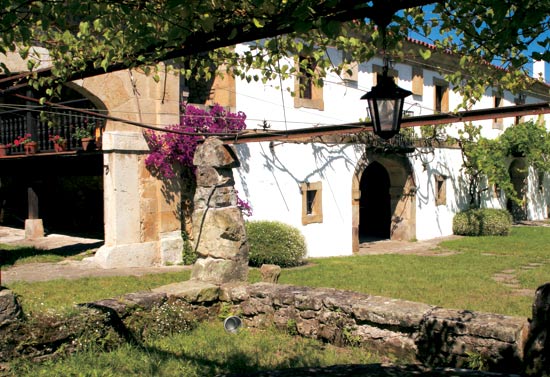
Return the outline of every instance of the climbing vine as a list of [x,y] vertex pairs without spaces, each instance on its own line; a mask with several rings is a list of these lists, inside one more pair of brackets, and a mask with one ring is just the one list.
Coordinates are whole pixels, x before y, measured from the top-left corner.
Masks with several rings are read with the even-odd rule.
[[495,184],[505,193],[507,197],[517,204],[521,204],[521,200],[512,183],[509,171],[510,160],[514,157],[524,157],[527,166],[531,166],[539,172],[550,172],[550,135],[543,124],[532,121],[527,121],[506,129],[500,137],[493,139],[487,139],[481,135],[481,127],[466,123],[464,130],[459,131],[459,137],[457,141],[461,149],[463,158],[463,171],[468,178],[468,190],[471,208],[479,208],[481,203],[481,194],[489,189],[489,185]]

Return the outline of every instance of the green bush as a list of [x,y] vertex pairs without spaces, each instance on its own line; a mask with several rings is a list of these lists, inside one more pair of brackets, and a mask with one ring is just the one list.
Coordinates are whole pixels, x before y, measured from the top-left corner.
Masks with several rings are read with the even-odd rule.
[[246,223],[246,230],[250,247],[249,264],[251,266],[259,267],[263,264],[275,264],[284,267],[291,267],[303,264],[303,259],[307,250],[305,240],[299,230],[289,225],[280,222],[272,221],[252,221]]
[[474,236],[493,236],[497,235],[504,236],[509,235],[512,223],[511,215],[506,210],[500,209],[472,209],[456,214],[453,220],[453,233],[457,235]]

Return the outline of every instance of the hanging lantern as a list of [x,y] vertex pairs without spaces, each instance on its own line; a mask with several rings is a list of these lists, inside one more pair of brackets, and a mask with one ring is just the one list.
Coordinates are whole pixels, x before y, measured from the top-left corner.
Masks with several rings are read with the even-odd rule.
[[380,137],[387,140],[399,133],[402,116],[403,107],[405,98],[413,93],[401,88],[396,85],[393,78],[387,76],[387,66],[385,66],[380,82],[360,99],[368,99],[368,107],[370,115],[374,128],[374,133]]

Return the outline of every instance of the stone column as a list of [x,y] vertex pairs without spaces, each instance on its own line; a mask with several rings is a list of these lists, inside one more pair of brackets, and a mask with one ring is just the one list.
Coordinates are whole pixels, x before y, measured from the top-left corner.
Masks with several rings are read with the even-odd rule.
[[193,228],[193,234],[195,245],[199,258],[194,265],[191,279],[206,282],[217,284],[232,282],[246,281],[248,274],[248,254],[249,248],[245,230],[244,220],[241,212],[237,205],[237,196],[234,187],[232,168],[238,166],[238,161],[233,151],[218,139],[209,138],[197,148],[194,158],[194,163],[197,168],[196,175],[197,185],[194,199]]
[[105,217],[107,225],[105,229],[105,245],[98,250],[94,257],[94,261],[104,268],[135,267],[151,266],[158,263],[158,241],[143,239],[142,222],[140,168],[140,161],[139,156],[148,153],[149,149],[141,133],[133,132],[114,131],[104,133],[103,142],[105,170],[104,174],[105,210]]

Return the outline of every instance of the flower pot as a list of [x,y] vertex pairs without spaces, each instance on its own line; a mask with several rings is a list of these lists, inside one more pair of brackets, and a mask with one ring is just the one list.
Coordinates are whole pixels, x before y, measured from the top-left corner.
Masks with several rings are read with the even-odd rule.
[[93,150],[95,146],[93,142],[93,138],[83,138],[81,139],[82,149],[85,151]]
[[54,143],[54,148],[57,153],[62,152],[67,150],[67,143]]
[[38,143],[33,141],[34,142],[29,142],[24,144],[24,149],[26,154],[28,155],[32,155],[37,153],[38,149]]
[[4,145],[0,145],[0,157],[4,157],[10,154],[10,146]]

